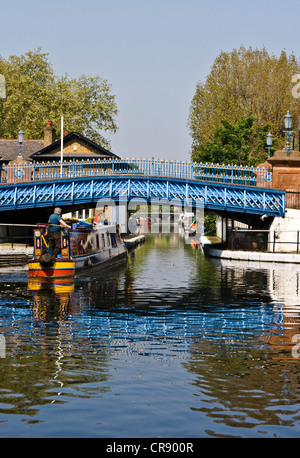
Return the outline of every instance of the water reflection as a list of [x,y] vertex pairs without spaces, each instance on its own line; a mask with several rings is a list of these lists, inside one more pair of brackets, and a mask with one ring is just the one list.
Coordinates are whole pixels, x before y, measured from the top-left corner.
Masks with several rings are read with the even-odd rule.
[[[231,306],[226,309],[222,325],[226,328],[224,338],[216,341],[213,330],[203,339],[193,344],[190,361],[186,365],[187,369],[197,377],[194,382],[197,389],[195,394],[200,400],[192,409],[205,413],[217,423],[223,423],[222,433],[215,429],[206,429],[209,436],[267,436],[295,437],[299,434],[300,378],[299,361],[293,354],[293,348],[295,344],[294,336],[300,333],[299,282],[300,267],[294,265],[274,264],[260,264],[213,260],[221,275],[220,301]],[[220,338],[220,326],[216,325],[216,333]],[[221,311],[218,307],[218,319]],[[238,321],[235,325],[233,319]]]
[[58,310],[57,313],[60,318],[66,315],[71,308],[70,304],[71,304],[75,286],[75,279],[73,278],[49,279],[45,278],[30,278],[28,282],[28,290],[32,292],[32,297],[33,301],[32,308],[34,319],[47,320],[47,311],[49,311],[48,303],[54,304]]
[[212,261],[205,258],[201,251],[183,243],[177,234],[148,237],[147,243],[130,254],[127,265],[109,270],[92,270],[89,276],[51,282],[4,276],[0,279],[0,313],[1,333],[6,337],[7,357],[0,360],[0,422],[8,428],[15,414],[27,419],[27,424],[36,424],[34,432],[43,434],[51,424],[53,436],[66,428],[53,409],[44,410],[43,406],[63,406],[67,411],[73,406],[86,421],[84,425],[73,417],[68,417],[72,424],[72,434],[138,437],[169,436],[173,437],[232,436],[296,436],[299,432],[299,360],[293,356],[293,336],[300,333],[299,294],[299,269],[295,266],[236,263]]

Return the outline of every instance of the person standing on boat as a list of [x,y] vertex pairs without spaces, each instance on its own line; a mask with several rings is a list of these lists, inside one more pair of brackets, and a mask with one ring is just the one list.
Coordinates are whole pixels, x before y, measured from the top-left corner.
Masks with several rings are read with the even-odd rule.
[[61,208],[54,208],[54,213],[49,217],[48,224],[48,246],[50,251],[52,255],[56,258],[61,249],[61,232],[60,234],[61,227],[71,229],[71,226],[70,226],[62,220],[61,214],[62,212]]

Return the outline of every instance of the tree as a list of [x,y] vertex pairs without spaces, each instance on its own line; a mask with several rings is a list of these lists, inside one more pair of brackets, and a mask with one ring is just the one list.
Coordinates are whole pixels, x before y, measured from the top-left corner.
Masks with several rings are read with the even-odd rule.
[[235,124],[227,120],[221,120],[220,125],[216,128],[212,139],[203,144],[198,145],[197,149],[194,150],[194,160],[197,162],[206,162],[229,163],[248,165],[254,165],[265,160],[268,154],[264,149],[265,140],[270,126],[266,125],[261,128],[254,125],[254,117],[249,117],[240,120]]
[[0,138],[16,138],[19,130],[23,130],[26,138],[37,139],[42,138],[44,126],[50,118],[53,122],[59,136],[60,134],[61,116],[64,115],[64,127],[69,130],[75,130],[105,147],[109,147],[109,141],[103,136],[103,132],[115,133],[117,129],[115,121],[118,112],[115,100],[115,96],[111,94],[111,87],[107,81],[97,76],[90,76],[82,75],[77,79],[71,78],[66,74],[62,76],[56,76],[48,59],[48,53],[43,53],[39,47],[35,52],[30,51],[21,56],[10,56],[8,60],[0,56],[0,74],[4,75],[6,82],[7,99],[0,99]]
[[[284,146],[284,116],[288,109],[296,121],[300,120],[300,103],[292,94],[293,84],[293,76],[300,73],[300,65],[293,54],[289,58],[283,50],[279,58],[269,54],[265,48],[261,50],[241,47],[230,52],[222,51],[215,60],[210,73],[207,77],[205,83],[198,82],[195,93],[191,103],[188,124],[189,129],[192,139],[192,160],[197,156],[201,148],[214,138],[215,131],[220,125],[222,120],[226,120],[230,123],[236,124],[250,117],[254,118],[253,127],[254,131],[264,130],[265,125],[269,125],[273,135],[279,147]],[[248,153],[259,158],[259,154],[254,154],[251,147]],[[260,145],[260,153],[264,154],[264,146]]]

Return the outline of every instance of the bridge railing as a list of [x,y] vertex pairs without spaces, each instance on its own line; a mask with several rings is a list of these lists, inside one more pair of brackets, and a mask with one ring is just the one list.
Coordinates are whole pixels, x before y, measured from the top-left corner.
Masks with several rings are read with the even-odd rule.
[[154,159],[129,159],[66,160],[61,163],[60,161],[5,164],[0,169],[0,184],[48,180],[67,178],[122,174],[123,175],[139,175],[165,177],[171,177],[223,183],[237,184],[247,186],[262,187],[264,188],[271,187],[272,179],[272,175],[267,169],[263,168],[245,166],[198,163],[182,161]]
[[216,182],[237,184],[247,186],[254,186],[266,188],[271,187],[272,179],[272,174],[269,169],[250,166],[240,166],[232,164],[210,164],[204,163],[198,164],[194,163],[194,178],[206,181],[212,181]]

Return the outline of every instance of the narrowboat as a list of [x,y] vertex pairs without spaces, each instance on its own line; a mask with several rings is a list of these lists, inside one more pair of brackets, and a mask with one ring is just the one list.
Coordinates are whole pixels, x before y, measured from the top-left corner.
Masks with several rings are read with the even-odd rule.
[[80,222],[72,225],[72,230],[61,230],[61,254],[54,258],[49,251],[47,243],[45,239],[44,233],[46,226],[41,224],[37,225],[38,229],[34,229],[34,250],[33,257],[28,264],[29,277],[56,277],[56,278],[73,276],[79,272],[92,267],[117,263],[127,258],[127,248],[116,232],[116,225],[111,225],[95,226],[85,222]]

